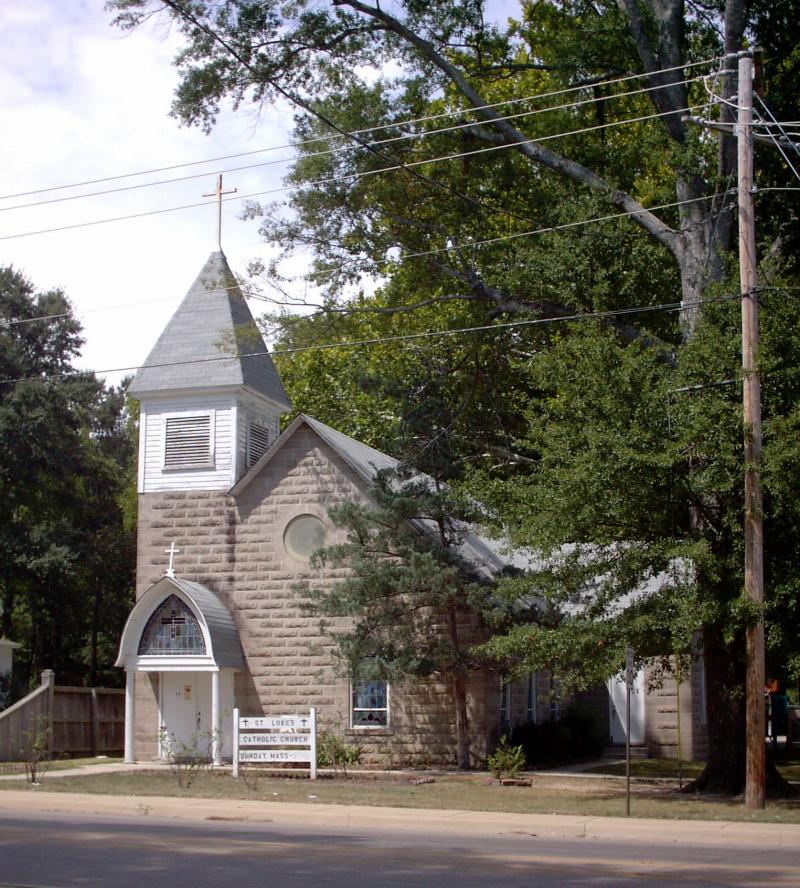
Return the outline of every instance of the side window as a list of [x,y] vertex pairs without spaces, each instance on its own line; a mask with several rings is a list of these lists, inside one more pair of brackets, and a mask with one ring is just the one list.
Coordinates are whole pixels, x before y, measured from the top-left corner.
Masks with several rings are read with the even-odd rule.
[[247,469],[251,468],[266,451],[269,445],[269,431],[267,427],[254,422],[250,422],[247,429],[246,466]]
[[529,676],[527,688],[527,693],[526,720],[530,723],[538,723],[538,684],[537,673],[533,672]]
[[388,698],[389,691],[387,682],[382,680],[362,681],[354,678],[352,682],[351,709],[351,721],[352,727],[387,727],[389,719]]
[[163,463],[165,469],[206,468],[213,465],[213,431],[212,414],[201,414],[165,417],[164,434],[164,458]]

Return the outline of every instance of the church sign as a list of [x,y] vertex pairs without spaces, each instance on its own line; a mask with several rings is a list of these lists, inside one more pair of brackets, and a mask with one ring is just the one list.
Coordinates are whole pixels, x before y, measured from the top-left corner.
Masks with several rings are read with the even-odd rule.
[[309,765],[310,779],[316,779],[316,709],[312,708],[308,715],[291,715],[272,717],[240,717],[238,707],[233,713],[233,776],[238,777],[240,763],[282,764],[287,763],[301,763]]

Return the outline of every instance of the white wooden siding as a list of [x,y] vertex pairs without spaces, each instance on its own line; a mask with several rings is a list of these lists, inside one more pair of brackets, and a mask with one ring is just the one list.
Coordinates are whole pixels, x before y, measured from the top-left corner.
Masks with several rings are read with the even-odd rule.
[[[142,406],[142,426],[144,430],[141,491],[229,489],[234,471],[234,455],[238,446],[234,439],[235,429],[235,398],[230,396],[205,397],[200,398],[166,399],[153,400]],[[191,469],[164,469],[164,444],[165,416],[196,413],[213,410],[214,447],[214,463],[212,467]]]
[[268,429],[270,446],[279,435],[279,415],[274,408],[255,398],[244,395],[239,399],[237,448],[236,461],[236,481],[246,472],[247,427],[249,422],[254,422]]

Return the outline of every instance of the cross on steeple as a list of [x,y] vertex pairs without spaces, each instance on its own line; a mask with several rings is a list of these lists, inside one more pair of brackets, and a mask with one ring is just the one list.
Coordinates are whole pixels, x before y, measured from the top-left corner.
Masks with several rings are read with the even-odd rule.
[[164,552],[170,555],[169,564],[168,568],[165,571],[165,575],[171,579],[175,579],[174,562],[174,556],[182,551],[176,547],[174,540],[173,539],[169,549],[165,549]]
[[221,241],[222,196],[237,193],[237,188],[227,191],[223,191],[222,186],[222,174],[219,174],[217,180],[215,191],[213,192],[203,194],[204,197],[216,196],[218,207],[218,244],[220,251],[222,250]]

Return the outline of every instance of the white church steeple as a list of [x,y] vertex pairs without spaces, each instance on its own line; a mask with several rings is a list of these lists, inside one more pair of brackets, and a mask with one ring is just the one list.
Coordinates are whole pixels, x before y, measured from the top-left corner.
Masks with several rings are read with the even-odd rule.
[[213,252],[127,391],[141,402],[140,433],[139,492],[194,489],[216,490],[229,489],[277,437],[280,416],[292,407],[266,347],[223,253]]

